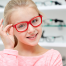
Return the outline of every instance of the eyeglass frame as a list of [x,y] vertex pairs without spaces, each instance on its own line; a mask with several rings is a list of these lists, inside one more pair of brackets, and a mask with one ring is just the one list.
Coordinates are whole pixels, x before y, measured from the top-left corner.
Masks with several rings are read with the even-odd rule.
[[[19,32],[25,32],[28,28],[28,27],[30,23],[33,27],[37,27],[41,25],[42,23],[42,15],[40,13],[39,16],[37,16],[33,18],[32,17],[29,21],[25,21],[17,23],[17,24],[11,26],[13,27]],[[17,30],[16,25],[20,24],[21,23],[27,23],[27,28],[23,31],[18,31],[18,28]],[[39,25],[35,26],[32,25],[31,22],[34,18],[36,18],[39,17],[41,18],[41,23]]]

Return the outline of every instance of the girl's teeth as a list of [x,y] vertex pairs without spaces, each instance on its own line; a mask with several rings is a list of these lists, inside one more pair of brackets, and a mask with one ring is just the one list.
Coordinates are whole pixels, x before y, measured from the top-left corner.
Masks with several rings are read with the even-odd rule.
[[34,38],[37,34],[35,36],[31,37],[26,37],[29,38]]
[[34,38],[36,36],[32,37],[28,37],[30,38]]

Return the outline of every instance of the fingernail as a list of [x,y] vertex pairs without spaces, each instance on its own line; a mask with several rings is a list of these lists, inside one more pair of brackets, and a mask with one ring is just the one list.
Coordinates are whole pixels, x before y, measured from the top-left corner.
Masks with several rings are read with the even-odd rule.
[[12,23],[11,25],[13,25]]
[[13,24],[10,25],[13,26]]

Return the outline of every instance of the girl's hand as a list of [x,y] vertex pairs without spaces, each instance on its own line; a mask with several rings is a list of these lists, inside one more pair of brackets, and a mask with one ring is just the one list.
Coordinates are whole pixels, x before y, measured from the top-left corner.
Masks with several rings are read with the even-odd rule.
[[[3,24],[2,26],[3,20],[2,18],[0,21],[0,36],[4,44],[6,50],[7,49],[13,49],[14,47],[14,42],[13,29],[12,24],[8,25],[3,29]],[[7,35],[7,33],[8,33],[8,34]]]

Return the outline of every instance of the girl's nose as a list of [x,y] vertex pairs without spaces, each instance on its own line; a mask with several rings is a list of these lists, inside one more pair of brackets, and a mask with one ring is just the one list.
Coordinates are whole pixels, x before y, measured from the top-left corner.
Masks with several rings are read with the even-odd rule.
[[33,27],[33,26],[29,24],[28,29],[28,33],[34,33],[35,31],[35,27]]

